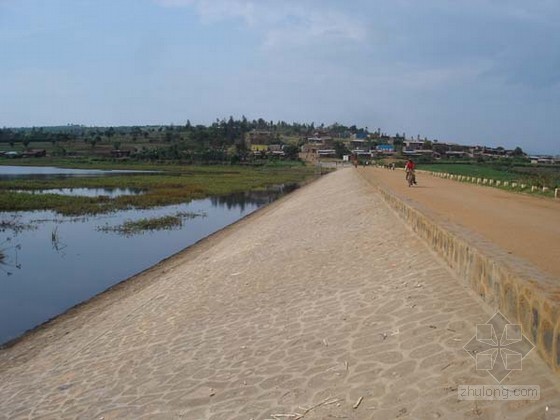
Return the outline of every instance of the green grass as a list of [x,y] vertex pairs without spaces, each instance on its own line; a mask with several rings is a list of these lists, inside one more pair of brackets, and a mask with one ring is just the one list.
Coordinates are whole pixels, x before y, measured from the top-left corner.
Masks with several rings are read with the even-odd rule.
[[[560,187],[560,168],[556,167],[530,166],[495,166],[479,164],[466,164],[419,164],[417,169],[436,172],[444,172],[456,175],[460,175],[481,178],[491,179],[504,182],[507,181],[511,184],[507,187],[502,184],[499,188],[510,190],[518,190],[520,185],[524,183],[527,187],[522,191],[546,197],[554,197],[554,189]],[[539,188],[532,193],[529,187],[534,185]],[[541,191],[543,186],[549,187],[549,191],[545,192]],[[512,182],[518,183],[517,188],[510,187]]]
[[518,181],[519,175],[515,173],[493,168],[488,166],[473,164],[419,164],[418,169],[437,172],[444,172],[456,175],[471,176],[498,180],[503,181]]
[[[187,202],[194,199],[262,188],[277,184],[294,183],[302,183],[314,176],[314,168],[301,165],[266,165],[258,167],[230,166],[182,166],[131,164],[110,165],[105,161],[102,165],[91,165],[87,168],[112,169],[141,169],[162,171],[155,174],[127,174],[93,177],[72,177],[56,179],[24,179],[0,181],[0,211],[52,210],[63,215],[77,215],[105,213],[118,210],[134,208],[147,208]],[[76,197],[53,194],[32,194],[15,192],[10,190],[42,190],[55,188],[129,188],[143,190],[143,194],[111,198],[107,197]]]
[[164,216],[156,218],[146,218],[134,221],[129,220],[120,225],[114,226],[105,225],[98,228],[99,231],[106,232],[114,232],[128,236],[144,232],[145,231],[164,230],[168,230],[181,227],[184,219],[191,219],[197,217],[203,217],[206,215],[202,213],[188,213],[180,212],[173,215]]
[[418,168],[424,170],[438,172],[445,172],[456,175],[472,176],[503,181],[515,182],[529,185],[544,186],[551,188],[556,188],[560,186],[560,168],[554,167],[517,165],[505,166],[477,164],[419,164]]

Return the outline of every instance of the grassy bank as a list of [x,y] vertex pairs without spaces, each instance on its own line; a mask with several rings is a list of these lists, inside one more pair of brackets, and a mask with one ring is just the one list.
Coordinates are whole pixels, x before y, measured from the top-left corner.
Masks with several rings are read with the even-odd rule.
[[[88,161],[77,164],[67,160],[57,162],[41,160],[43,165],[79,168],[146,170],[160,171],[152,174],[122,174],[106,176],[82,177],[72,177],[53,179],[34,179],[0,180],[0,211],[52,210],[64,215],[78,215],[103,213],[130,208],[146,208],[187,202],[193,199],[263,188],[276,184],[301,183],[314,176],[314,168],[295,163],[278,165],[267,165],[256,167],[232,166],[196,166],[160,165],[119,162],[94,162]],[[128,188],[142,190],[143,194],[114,197],[80,197],[51,194],[29,194],[12,190],[46,190],[60,188]],[[37,165],[38,161],[29,160]]]
[[461,164],[419,164],[418,168],[424,170],[438,172],[445,172],[450,174],[484,178],[502,181],[516,182],[521,184],[534,185],[540,187],[545,186],[551,188],[555,188],[560,187],[560,168],[552,166],[551,167],[519,165],[502,166],[483,164]]

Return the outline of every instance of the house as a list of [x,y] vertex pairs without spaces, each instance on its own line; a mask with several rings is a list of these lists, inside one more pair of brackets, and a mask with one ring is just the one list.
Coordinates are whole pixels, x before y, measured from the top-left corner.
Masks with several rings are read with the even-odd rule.
[[373,158],[373,153],[370,151],[369,151],[357,149],[356,150],[352,150],[352,154],[359,158],[360,159],[369,159]]
[[395,152],[395,150],[393,145],[385,144],[381,144],[383,145],[379,145],[375,148],[378,153],[387,154],[394,154]]
[[405,141],[404,142],[404,150],[402,151],[411,151],[422,150],[424,146],[424,141],[420,140],[407,140]]
[[558,160],[551,156],[531,156],[530,159],[531,164],[535,164],[550,165],[557,163],[558,163]]
[[446,153],[445,151],[445,156],[449,158],[462,158],[468,155],[468,153],[463,151],[447,151]]
[[430,150],[416,150],[414,153],[418,156],[427,156],[435,159],[439,159],[441,158],[441,154],[437,152]]
[[22,157],[21,153],[14,151],[9,151],[4,153],[4,157],[11,158],[18,158]]
[[320,149],[322,145],[318,145],[311,143],[307,143],[309,144],[304,144],[301,149],[302,151],[302,153],[312,154],[316,154],[319,149]]
[[366,140],[368,137],[367,133],[364,131],[359,131],[353,134],[352,135],[352,140]]
[[315,133],[312,137],[307,137],[307,143],[303,145],[301,149],[302,153],[311,154],[315,154],[319,155],[319,151],[323,151],[323,156],[331,153],[324,152],[327,151],[334,150],[334,139],[330,136],[323,136],[319,133]]
[[403,150],[402,153],[403,156],[410,157],[418,157],[422,155],[416,151],[412,150],[414,151]]
[[333,146],[333,138],[330,136],[323,136],[315,135],[312,137],[307,138],[307,144],[323,147],[321,148],[332,148]]
[[275,152],[282,152],[283,148],[283,145],[279,144],[271,144],[268,148],[269,151],[274,153]]
[[366,139],[361,139],[355,138],[351,140],[350,140],[349,144],[351,148],[362,149],[364,148],[366,143]]
[[129,157],[131,153],[131,151],[129,150],[120,150],[116,149],[118,150],[111,150],[111,157],[118,158]]
[[321,150],[317,150],[317,155],[324,158],[327,157],[332,157],[332,158],[336,157],[336,151],[333,149],[319,149]]
[[269,146],[268,145],[260,144],[251,144],[250,146],[250,150],[253,152],[266,152],[269,150]]
[[44,149],[31,149],[23,152],[21,156],[25,158],[34,157],[38,158],[39,157],[45,157],[46,155],[46,150]]

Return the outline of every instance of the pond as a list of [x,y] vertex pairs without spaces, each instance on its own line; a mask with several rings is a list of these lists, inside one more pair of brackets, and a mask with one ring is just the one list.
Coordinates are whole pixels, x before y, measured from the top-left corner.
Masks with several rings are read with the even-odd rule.
[[142,193],[142,190],[130,188],[60,188],[58,189],[32,190],[15,190],[13,192],[33,194],[53,194],[69,196],[94,197],[106,196],[112,198],[129,195],[137,195]]
[[[153,209],[120,211],[107,215],[91,217],[63,217],[49,211],[9,213],[0,213],[0,222],[17,221],[22,229],[5,229],[0,232],[0,345],[74,306],[191,245],[212,233],[238,220],[295,188],[290,185],[265,190],[242,193],[193,201],[187,204],[168,206]],[[172,229],[153,230],[123,233],[117,227],[128,221],[158,218],[171,215],[183,215],[180,224]]]
[[93,176],[119,174],[150,173],[157,173],[154,171],[122,170],[109,170],[87,169],[76,169],[52,167],[28,166],[6,166],[2,165],[0,168],[0,179],[8,179],[34,177],[65,177],[72,176],[76,177],[83,176]]

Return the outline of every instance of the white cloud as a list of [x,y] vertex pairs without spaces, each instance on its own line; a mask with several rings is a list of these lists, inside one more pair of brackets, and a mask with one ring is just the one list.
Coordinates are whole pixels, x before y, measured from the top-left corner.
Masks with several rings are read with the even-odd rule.
[[238,18],[242,19],[245,23],[250,24],[255,21],[256,13],[253,1],[235,0],[161,0],[156,0],[156,2],[165,7],[193,7],[204,22],[210,22],[228,19],[234,19]]
[[366,26],[359,18],[351,16],[341,11],[314,1],[292,1],[262,0],[257,2],[253,0],[154,0],[164,7],[192,7],[204,22],[208,23],[231,19],[240,19],[244,24],[260,33],[264,40],[263,46],[268,49],[326,44],[334,41],[339,42],[360,43],[365,41],[367,34]]
[[265,47],[272,48],[286,46],[296,47],[310,44],[327,43],[334,41],[342,42],[361,43],[366,39],[367,31],[364,25],[358,21],[342,13],[333,10],[321,11],[302,10],[292,11],[285,15],[288,21],[283,24],[277,25],[269,30],[266,34],[265,41]]

